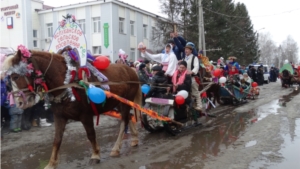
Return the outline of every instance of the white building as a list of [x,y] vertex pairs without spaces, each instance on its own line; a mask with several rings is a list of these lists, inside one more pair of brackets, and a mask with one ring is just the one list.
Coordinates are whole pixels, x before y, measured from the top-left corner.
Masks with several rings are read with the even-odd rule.
[[[87,49],[91,51],[94,54],[100,54],[109,55],[112,61],[116,60],[118,56],[118,51],[121,47],[129,56],[129,59],[137,60],[138,56],[137,45],[140,42],[144,42],[148,49],[155,50],[151,44],[152,31],[155,29],[157,15],[117,0],[100,0],[58,7],[52,7],[44,5],[42,0],[1,0],[1,47],[12,47],[15,49],[20,44],[24,44],[30,49],[47,51],[51,43],[52,36],[64,16],[69,13],[76,16],[76,21],[84,31],[87,43]],[[104,45],[104,38],[103,27],[104,23],[109,25],[108,32],[109,33],[108,44]]]

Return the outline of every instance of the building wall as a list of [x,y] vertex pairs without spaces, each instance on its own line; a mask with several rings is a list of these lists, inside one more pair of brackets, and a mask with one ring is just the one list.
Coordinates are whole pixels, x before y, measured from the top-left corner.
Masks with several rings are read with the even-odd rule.
[[[17,4],[20,6],[16,11],[21,13],[21,18],[16,18],[14,14],[14,28],[10,30],[6,28],[6,18],[1,27],[1,46],[15,48],[20,44],[25,44],[29,49],[44,50],[48,50],[51,43],[52,37],[48,35],[47,24],[52,24],[53,35],[60,24],[58,23],[63,19],[62,16],[65,16],[69,13],[75,15],[77,20],[84,20],[85,26],[85,35],[87,43],[87,49],[93,53],[93,47],[101,47],[101,53],[109,56],[113,63],[118,57],[119,49],[123,49],[129,56],[129,59],[135,60],[141,57],[137,49],[137,44],[140,42],[144,42],[148,49],[152,49],[151,40],[152,35],[151,35],[154,19],[153,17],[131,6],[125,5],[124,6],[108,0],[106,2],[100,1],[89,2],[85,4],[78,4],[70,6],[60,7],[44,11],[36,12],[35,9],[42,9],[43,5],[41,1],[37,0],[3,0],[1,6],[11,6]],[[109,44],[107,48],[104,45],[104,29],[103,27],[106,22],[109,26]],[[100,23],[101,31],[94,33],[93,18],[100,17]],[[120,18],[124,18],[124,33],[119,33],[119,26]],[[134,35],[131,35],[131,26],[130,21],[134,21]],[[145,39],[143,25],[147,25],[147,36]],[[37,30],[37,37],[33,37],[33,30]],[[33,41],[37,41],[37,47],[33,47]]]

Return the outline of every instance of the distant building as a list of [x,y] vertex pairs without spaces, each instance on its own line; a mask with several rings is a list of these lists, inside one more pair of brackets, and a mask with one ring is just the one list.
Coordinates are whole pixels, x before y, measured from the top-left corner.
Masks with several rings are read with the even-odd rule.
[[[91,51],[92,54],[100,54],[109,55],[111,60],[114,62],[118,56],[118,51],[121,47],[129,56],[129,59],[135,60],[140,57],[136,45],[140,42],[144,42],[148,49],[157,50],[152,46],[151,41],[152,33],[156,25],[156,15],[118,0],[103,0],[93,1],[65,6],[57,7],[51,7],[43,4],[43,1],[37,0],[1,0],[1,47],[11,47],[15,49],[20,44],[24,44],[30,49],[47,51],[51,43],[52,36],[64,16],[69,13],[76,16],[76,21],[82,29],[84,31],[87,43],[87,49]],[[106,39],[104,44],[104,33],[103,29],[104,24],[108,25],[108,40]]]

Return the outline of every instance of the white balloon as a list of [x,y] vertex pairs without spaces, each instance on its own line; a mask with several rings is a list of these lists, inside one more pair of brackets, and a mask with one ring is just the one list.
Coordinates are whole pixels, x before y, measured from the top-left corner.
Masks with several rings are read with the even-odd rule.
[[225,83],[227,81],[226,77],[221,77],[219,80],[220,83]]
[[188,92],[184,90],[182,90],[178,92],[177,95],[179,95],[183,97],[185,100],[188,96]]
[[288,60],[286,60],[285,59],[284,64],[287,64],[288,62]]

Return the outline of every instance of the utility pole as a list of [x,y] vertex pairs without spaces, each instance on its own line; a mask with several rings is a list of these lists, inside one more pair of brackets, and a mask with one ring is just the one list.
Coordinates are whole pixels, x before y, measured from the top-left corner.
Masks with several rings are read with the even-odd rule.
[[206,56],[206,51],[205,38],[205,34],[204,25],[203,12],[202,5],[201,3],[202,15],[201,13],[202,22],[202,26],[201,24],[202,28],[202,37],[203,51],[203,55]]
[[202,45],[202,38],[200,37],[204,36],[202,34],[202,0],[199,0],[199,4],[198,5],[199,7],[198,12],[199,10],[198,17],[198,24],[199,34],[198,32],[199,40],[198,42],[199,46],[199,50],[203,50]]
[[198,18],[199,24],[198,22],[199,30],[199,50],[203,50],[203,55],[206,56],[206,52],[205,37],[204,24],[203,11],[202,4],[202,0],[199,0],[199,11]]

